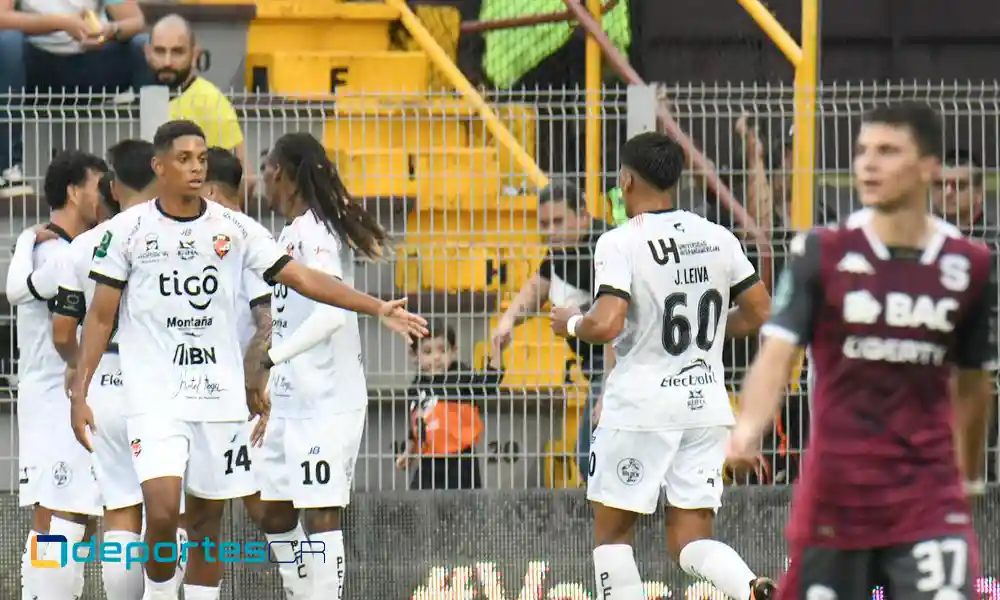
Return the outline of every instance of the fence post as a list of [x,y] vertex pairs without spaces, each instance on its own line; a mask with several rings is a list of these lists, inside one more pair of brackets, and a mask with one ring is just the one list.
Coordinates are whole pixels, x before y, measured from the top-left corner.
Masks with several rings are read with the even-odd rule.
[[169,88],[165,86],[145,86],[140,89],[139,100],[140,133],[143,140],[152,141],[158,127],[169,120]]
[[626,119],[627,131],[627,138],[631,138],[641,133],[657,130],[657,105],[656,90],[653,85],[629,85],[627,89]]

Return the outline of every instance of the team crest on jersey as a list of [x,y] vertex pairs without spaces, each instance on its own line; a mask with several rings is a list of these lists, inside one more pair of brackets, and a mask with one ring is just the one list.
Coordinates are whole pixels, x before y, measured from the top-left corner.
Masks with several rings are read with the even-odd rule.
[[138,457],[141,453],[142,449],[141,444],[141,439],[133,439],[130,445],[132,453],[134,457]]
[[215,252],[219,258],[223,258],[230,252],[232,245],[231,239],[228,235],[222,234],[213,235],[213,246]]
[[294,244],[290,243],[286,245],[286,255],[291,256],[289,257],[293,256],[294,250],[295,249]]

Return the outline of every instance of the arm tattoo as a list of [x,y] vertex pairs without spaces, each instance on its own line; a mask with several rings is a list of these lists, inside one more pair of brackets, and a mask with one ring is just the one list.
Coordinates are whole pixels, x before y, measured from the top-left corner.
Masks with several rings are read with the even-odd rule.
[[269,303],[261,303],[251,307],[251,312],[255,326],[255,332],[249,346],[244,360],[245,380],[247,387],[251,387],[263,377],[266,370],[262,364],[271,345],[272,333],[272,322]]

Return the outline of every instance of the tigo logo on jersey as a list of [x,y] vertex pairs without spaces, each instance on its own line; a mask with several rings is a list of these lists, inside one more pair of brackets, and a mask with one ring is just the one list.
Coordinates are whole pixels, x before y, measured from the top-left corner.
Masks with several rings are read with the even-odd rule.
[[[207,538],[200,542],[187,541],[179,546],[173,543],[158,543],[150,549],[145,542],[135,542],[124,545],[116,542],[106,542],[99,544],[94,537],[87,541],[69,544],[65,535],[45,535],[34,536],[30,543],[31,566],[40,569],[64,568],[70,561],[77,563],[90,563],[94,562],[125,563],[127,568],[134,564],[144,564],[149,562],[170,563],[187,560],[190,552],[202,549],[206,562],[211,563],[219,562],[224,564],[245,563],[257,563],[296,564],[307,554],[321,557],[325,564],[325,542],[308,540],[281,542],[251,542],[243,544],[233,542],[213,543]],[[285,561],[278,560],[273,548],[280,545],[290,545],[295,558]],[[40,558],[39,544],[59,544],[59,559],[51,558],[54,554],[51,547],[46,548],[46,559]]]

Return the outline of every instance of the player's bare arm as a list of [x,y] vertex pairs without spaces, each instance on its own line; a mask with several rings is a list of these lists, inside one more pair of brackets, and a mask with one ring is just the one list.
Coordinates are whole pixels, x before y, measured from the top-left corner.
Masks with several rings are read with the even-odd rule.
[[406,298],[384,301],[359,291],[331,276],[290,260],[273,278],[276,282],[284,284],[309,298],[322,303],[359,313],[378,317],[383,325],[409,339],[414,337],[421,338],[427,334],[426,320],[405,310]]
[[269,297],[264,297],[253,303],[251,310],[255,331],[244,359],[245,386],[248,393],[247,401],[251,419],[255,416],[265,416],[269,411],[269,405],[264,390],[266,386],[269,371],[265,364],[272,337],[272,321],[270,313],[270,302]]
[[801,349],[809,343],[818,303],[820,236],[816,231],[796,236],[790,245],[791,260],[779,280],[769,321],[763,328],[765,339],[745,379],[741,396],[739,417],[731,439],[730,458],[749,461],[756,457],[761,436],[782,403],[786,386],[798,362]]
[[980,493],[985,490],[978,489],[983,479],[987,428],[992,416],[992,409],[995,402],[995,372],[990,370],[974,369],[959,369],[956,374],[953,401],[955,416],[956,453],[960,471],[963,475],[971,493]]
[[576,337],[581,340],[593,344],[605,344],[614,340],[624,328],[629,301],[623,298],[609,294],[600,295],[590,309],[585,315],[581,315],[580,310],[574,307],[557,307],[551,311],[552,331],[561,337]]
[[77,363],[77,369],[72,387],[71,400],[71,416],[74,433],[78,441],[89,451],[93,450],[87,429],[96,430],[92,411],[86,402],[87,391],[94,373],[107,347],[115,327],[116,317],[122,297],[122,289],[99,282],[96,286],[94,296],[84,321]]
[[725,334],[727,338],[740,338],[749,336],[757,332],[770,316],[771,306],[771,299],[763,282],[759,281],[733,299],[736,306],[729,311]]

